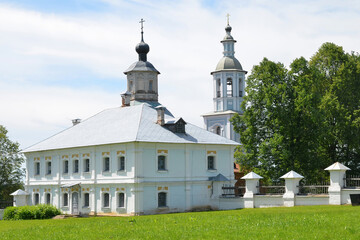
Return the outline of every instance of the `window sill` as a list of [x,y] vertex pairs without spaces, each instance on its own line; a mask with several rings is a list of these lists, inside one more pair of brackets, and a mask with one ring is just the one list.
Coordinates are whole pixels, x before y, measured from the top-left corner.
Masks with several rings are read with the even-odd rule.
[[124,173],[126,171],[124,170],[119,170],[116,172],[120,173]]
[[62,173],[63,176],[68,176],[70,174],[68,173]]
[[89,209],[91,207],[89,206],[84,206],[81,208],[85,209]]
[[126,208],[124,207],[117,207],[118,210],[122,210]]
[[157,170],[157,172],[162,173],[167,173],[169,171],[167,170]]
[[51,173],[48,173],[44,176],[51,176],[52,174]]
[[217,169],[207,169],[208,172],[217,172]]
[[159,207],[156,209],[161,210],[168,210],[170,208],[167,206],[162,206],[164,207]]
[[79,172],[73,172],[73,175],[79,175]]
[[84,171],[83,174],[91,174],[91,172],[89,171]]

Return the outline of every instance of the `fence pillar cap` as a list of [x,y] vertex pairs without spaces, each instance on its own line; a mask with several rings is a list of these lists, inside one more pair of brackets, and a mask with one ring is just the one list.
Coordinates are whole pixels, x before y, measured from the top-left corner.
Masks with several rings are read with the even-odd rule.
[[19,189],[14,192],[9,195],[15,196],[28,195],[30,194],[20,189]]
[[342,164],[338,162],[335,162],[335,163],[328,167],[323,170],[334,171],[338,170],[337,171],[343,170],[347,171],[345,170],[351,170],[351,169]]
[[292,170],[290,171],[281,177],[279,178],[288,179],[300,179],[304,178],[303,176]]
[[240,179],[262,179],[263,177],[253,172],[251,172],[247,174]]

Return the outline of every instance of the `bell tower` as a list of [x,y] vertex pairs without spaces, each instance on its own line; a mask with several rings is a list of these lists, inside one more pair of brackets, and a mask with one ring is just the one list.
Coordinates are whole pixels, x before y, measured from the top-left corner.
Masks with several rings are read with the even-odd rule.
[[205,126],[207,130],[235,141],[239,142],[240,138],[239,134],[235,133],[229,119],[236,113],[242,114],[241,104],[243,100],[245,84],[245,76],[248,71],[244,71],[239,61],[235,57],[235,51],[234,46],[236,42],[231,34],[232,27],[229,24],[229,13],[227,16],[227,24],[225,28],[226,35],[221,42],[223,45],[223,56],[217,64],[215,71],[211,72],[213,79],[213,101],[214,111],[203,115]]
[[136,100],[141,102],[145,101],[149,101],[158,102],[158,75],[160,73],[147,59],[147,55],[150,50],[150,48],[148,44],[144,42],[143,22],[146,22],[141,18],[141,41],[137,45],[135,49],[138,54],[138,61],[134,63],[123,73],[127,75],[127,90],[130,94],[130,105],[134,105]]

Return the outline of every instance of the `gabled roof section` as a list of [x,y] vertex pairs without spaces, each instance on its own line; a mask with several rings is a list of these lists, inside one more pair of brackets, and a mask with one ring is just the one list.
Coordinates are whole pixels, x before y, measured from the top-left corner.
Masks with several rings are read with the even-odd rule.
[[19,189],[14,192],[9,195],[15,196],[28,195],[30,194],[26,192],[21,189]]
[[240,179],[262,179],[263,177],[253,172],[251,172],[247,174],[243,177]]
[[324,169],[325,170],[351,170],[351,169],[342,164],[338,162],[337,162],[333,164],[332,165]]
[[[164,126],[157,125],[157,111],[150,105],[144,103],[128,107],[119,107],[105,110],[87,119],[82,122],[44,140],[24,150],[25,153],[30,152],[91,146],[130,142],[136,141],[141,142],[185,143],[220,144],[230,145],[239,145],[238,143],[225,138],[210,132],[204,129],[188,123],[185,126],[185,133],[180,133],[172,132]],[[165,118],[173,118],[173,116],[165,114]]]
[[289,172],[285,174],[281,177],[279,178],[290,179],[299,179],[304,178],[303,176],[292,170],[290,171]]

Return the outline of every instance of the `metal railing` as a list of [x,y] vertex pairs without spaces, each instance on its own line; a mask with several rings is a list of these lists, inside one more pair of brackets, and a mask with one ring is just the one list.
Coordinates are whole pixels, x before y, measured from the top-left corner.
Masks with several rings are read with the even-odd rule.
[[240,197],[244,195],[245,191],[245,186],[234,186],[230,184],[224,184],[222,187],[222,196],[225,197]]
[[276,182],[268,184],[262,184],[260,181],[259,190],[259,195],[283,195],[285,192],[285,187],[284,182]]
[[0,209],[5,209],[7,207],[13,206],[13,201],[4,200],[0,200]]
[[330,182],[314,183],[316,184],[304,183],[306,182],[299,184],[299,191],[298,195],[319,195],[328,194],[328,189],[330,185]]
[[344,188],[360,188],[360,176],[354,175],[349,175],[344,178]]

